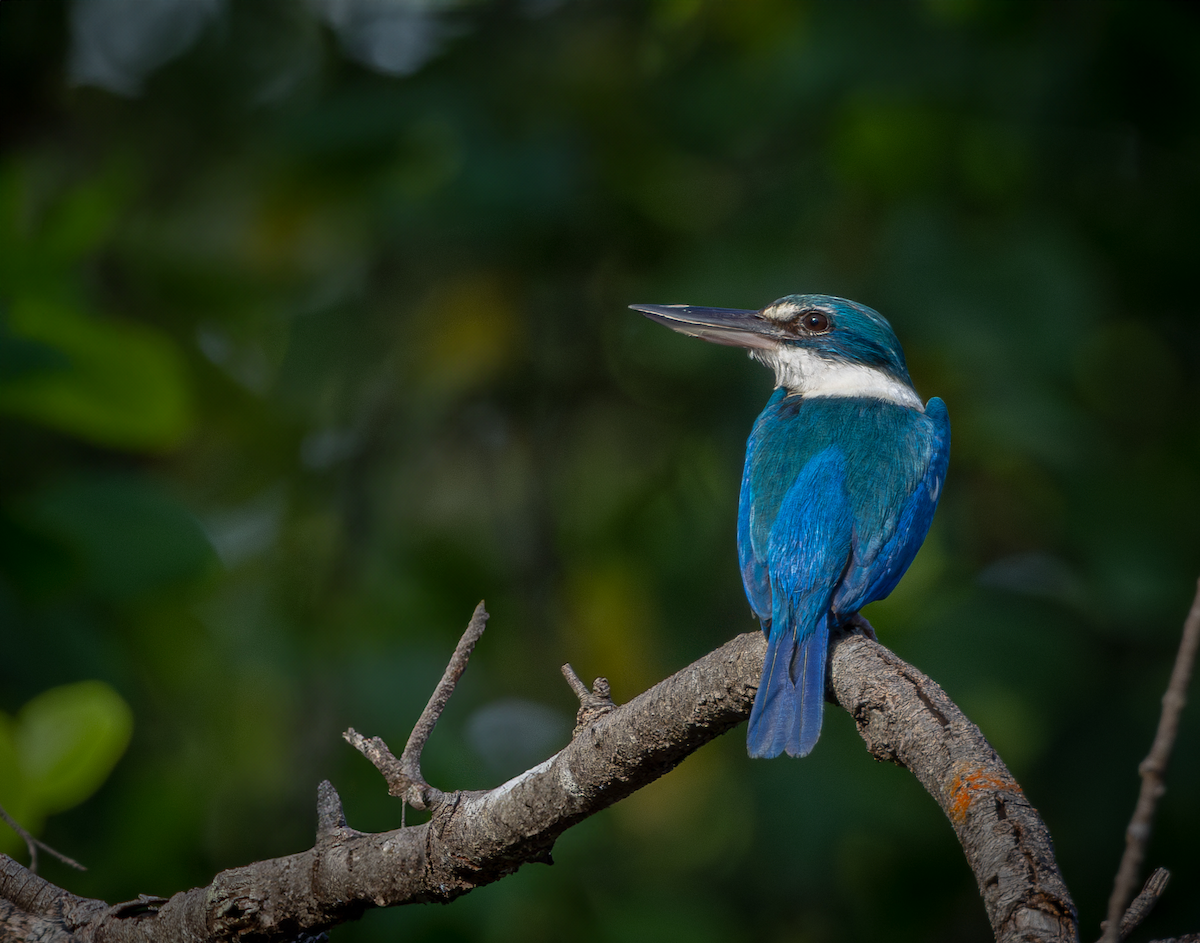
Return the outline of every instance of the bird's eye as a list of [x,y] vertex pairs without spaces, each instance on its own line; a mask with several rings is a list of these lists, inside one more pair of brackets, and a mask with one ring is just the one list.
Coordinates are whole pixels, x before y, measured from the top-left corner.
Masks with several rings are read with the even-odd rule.
[[799,323],[808,331],[812,333],[823,333],[829,330],[830,326],[828,316],[821,312],[817,311],[810,311],[802,314],[799,319]]

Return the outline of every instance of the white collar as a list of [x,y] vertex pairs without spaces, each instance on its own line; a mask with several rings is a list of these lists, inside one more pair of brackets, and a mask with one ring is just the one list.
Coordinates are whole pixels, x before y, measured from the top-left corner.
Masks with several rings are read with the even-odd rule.
[[879,399],[924,412],[924,406],[912,387],[877,368],[823,357],[806,348],[787,345],[780,345],[769,349],[760,348],[750,349],[750,356],[772,369],[775,373],[776,387],[783,387],[806,398],[831,397],[862,397]]

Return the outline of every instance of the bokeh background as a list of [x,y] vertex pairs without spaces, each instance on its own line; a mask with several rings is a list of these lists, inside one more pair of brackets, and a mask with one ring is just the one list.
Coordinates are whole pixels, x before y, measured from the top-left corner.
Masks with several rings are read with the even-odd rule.
[[[1191,3],[767,0],[478,0],[8,0],[0,4],[0,736],[0,802],[90,871],[42,870],[75,892],[115,901],[205,884],[216,870],[309,847],[318,781],[333,780],[357,829],[397,827],[400,811],[368,764],[339,738],[348,725],[401,745],[477,600],[486,598],[492,623],[425,756],[428,779],[443,789],[494,786],[564,744],[576,706],[558,665],[609,678],[622,701],[753,624],[737,576],[733,527],[744,437],[770,389],[769,374],[737,352],[673,334],[625,309],[633,301],[757,307],[793,290],[844,294],[883,310],[904,342],[918,391],[946,399],[955,431],[949,481],[929,539],[901,588],[869,613],[887,644],[938,680],[993,741],[1047,821],[1088,935],[1096,936],[1181,626],[1200,568],[1200,327],[1195,310],[1200,178],[1200,17]],[[749,762],[740,728],[641,793],[563,836],[552,868],[534,866],[451,905],[376,912],[333,932],[333,941],[548,941],[985,940],[990,935],[971,876],[938,809],[905,772],[870,760],[844,714],[831,709],[819,749],[806,761]],[[1187,714],[1148,860],[1176,875],[1145,936],[1200,931],[1200,714]]]

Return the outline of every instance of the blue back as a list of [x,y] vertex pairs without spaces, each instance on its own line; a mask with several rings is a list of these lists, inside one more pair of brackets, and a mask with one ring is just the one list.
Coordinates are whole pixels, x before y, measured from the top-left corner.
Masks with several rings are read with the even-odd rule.
[[823,708],[825,664],[829,630],[853,616],[863,606],[888,595],[909,566],[928,530],[945,477],[949,448],[949,421],[941,399],[931,399],[923,412],[879,399],[852,397],[801,397],[777,388],[756,423],[749,439],[740,500],[738,530],[739,560],[747,596],[769,639],[767,661],[750,724],[749,745],[752,756],[805,755],[817,741]]

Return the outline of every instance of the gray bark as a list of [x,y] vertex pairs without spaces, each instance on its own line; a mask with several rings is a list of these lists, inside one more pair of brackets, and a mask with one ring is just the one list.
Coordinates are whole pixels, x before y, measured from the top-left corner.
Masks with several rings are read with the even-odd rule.
[[[183,891],[164,901],[148,898],[114,906],[73,896],[31,874],[10,858],[0,857],[0,941],[45,941],[49,943],[192,943],[252,938],[257,941],[288,940],[338,924],[374,907],[449,900],[515,872],[524,862],[546,861],[557,837],[568,828],[667,773],[693,751],[748,718],[761,670],[766,643],[760,633],[741,635],[626,704],[591,716],[561,752],[494,790],[438,794],[428,823],[376,834],[364,834],[347,826],[334,788],[323,782],[318,797],[318,829],[314,846],[305,852],[220,872],[207,887]],[[1054,860],[1050,837],[1037,813],[987,741],[936,684],[877,643],[858,634],[836,638],[830,652],[831,694],[854,718],[871,754],[910,769],[944,810],[972,867],[997,941],[1078,941],[1077,914]]]

